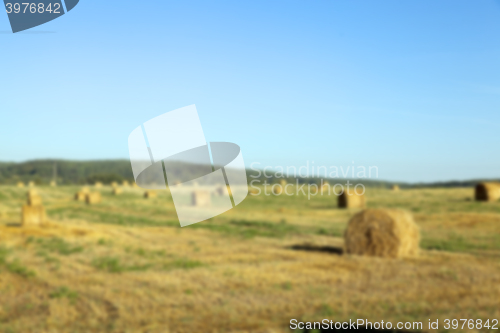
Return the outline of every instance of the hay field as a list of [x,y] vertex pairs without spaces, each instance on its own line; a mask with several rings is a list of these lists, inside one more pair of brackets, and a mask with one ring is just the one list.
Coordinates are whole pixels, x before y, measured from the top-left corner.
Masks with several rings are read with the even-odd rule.
[[184,228],[179,227],[172,201],[168,193],[159,191],[157,198],[145,199],[141,189],[126,188],[120,196],[112,195],[110,186],[101,188],[102,203],[90,206],[72,199],[80,187],[38,187],[50,221],[45,227],[19,227],[21,205],[25,201],[26,189],[0,185],[0,332],[289,332],[289,321],[293,318],[304,321],[327,318],[338,321],[361,318],[377,321],[420,321],[452,319],[500,319],[500,202],[480,203],[473,201],[473,189],[428,189],[392,191],[383,189],[367,189],[367,208],[403,208],[412,212],[422,234],[421,257],[397,260],[342,255],[343,235],[347,222],[359,209],[339,210],[334,195],[317,196],[309,200],[301,196],[250,196],[236,208],[214,219]]

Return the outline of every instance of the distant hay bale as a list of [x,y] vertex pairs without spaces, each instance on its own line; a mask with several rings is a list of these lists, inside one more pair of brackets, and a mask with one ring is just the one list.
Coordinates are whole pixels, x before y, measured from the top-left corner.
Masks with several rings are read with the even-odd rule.
[[144,198],[149,199],[158,197],[157,196],[157,192],[153,191],[146,191],[144,194]]
[[26,185],[22,182],[18,182],[17,185],[18,188],[24,188],[25,186]]
[[94,185],[95,188],[102,188],[103,184],[100,182],[96,182]]
[[85,193],[81,191],[80,191],[76,193],[75,192],[74,200],[77,201],[85,201],[86,199],[86,193]]
[[88,205],[97,204],[101,202],[101,193],[99,192],[90,192],[92,193],[87,193],[85,197],[85,200]]
[[272,186],[272,188],[273,194],[278,195],[280,195],[283,191],[283,187],[280,185],[276,184]]
[[57,186],[57,182],[55,181],[51,181],[50,184],[51,187],[56,187]]
[[392,191],[397,192],[401,189],[400,188],[398,185],[393,185],[391,188]]
[[206,191],[197,190],[192,192],[192,205],[195,206],[210,206],[211,202],[210,193]]
[[30,195],[32,196],[28,196],[27,204],[30,206],[41,206],[42,204],[42,200],[40,196],[38,195]]
[[28,183],[29,188],[30,187],[35,187],[35,182],[31,181]]
[[217,196],[222,196],[226,194],[226,192],[230,195],[232,196],[232,194],[230,186],[224,185],[226,186],[221,186],[216,189],[216,191],[215,191]]
[[27,194],[27,204],[30,206],[41,206],[42,204],[42,200],[35,189],[30,189]]
[[129,187],[130,185],[128,181],[124,180],[122,183],[122,186],[125,187]]
[[225,187],[222,186],[218,187],[215,191],[216,195],[221,196],[223,196],[225,194],[226,190],[226,188],[228,187],[224,186]]
[[255,196],[259,194],[259,190],[257,189],[251,188],[253,189],[249,189],[249,194],[253,195]]
[[111,182],[111,186],[114,187],[118,187],[118,183],[116,182]]
[[329,193],[330,193],[331,189],[331,186],[330,186],[328,181],[324,181],[322,186],[320,182],[320,184],[319,185],[319,191],[323,194],[324,192]]
[[119,195],[123,193],[123,189],[121,188],[115,187],[117,188],[113,188],[112,193],[114,195]]
[[418,255],[420,236],[418,226],[414,223],[411,213],[402,210],[392,209],[367,209],[355,215],[349,222],[345,235],[345,242],[346,252],[350,254],[394,258],[408,257]]
[[135,188],[139,188],[139,186],[134,182],[133,184],[132,182],[132,187]]
[[500,183],[490,182],[488,183],[480,183],[476,185],[475,190],[475,200],[478,201],[485,201],[489,202],[496,201],[500,198]]
[[285,179],[281,179],[279,183],[282,187],[286,186],[288,183]]
[[23,226],[30,225],[34,225],[38,226],[46,222],[46,213],[44,207],[40,205],[37,206],[23,205],[22,210],[22,218],[21,222]]
[[82,188],[81,191],[82,192],[86,194],[91,192],[90,191],[89,187],[86,186]]
[[366,204],[365,194],[359,194],[355,191],[354,190],[348,191],[346,190],[341,193],[338,197],[338,207],[341,208],[364,208]]
[[26,225],[40,225],[46,221],[46,213],[44,208],[42,205],[42,200],[35,189],[30,189],[27,194],[27,204],[23,205],[22,210],[21,222],[23,226]]

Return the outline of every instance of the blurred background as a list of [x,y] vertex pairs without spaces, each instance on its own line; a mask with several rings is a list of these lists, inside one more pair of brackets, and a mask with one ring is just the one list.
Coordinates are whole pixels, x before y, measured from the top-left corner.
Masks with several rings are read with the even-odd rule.
[[377,165],[383,180],[420,182],[495,177],[500,161],[490,143],[498,141],[499,114],[499,49],[498,42],[500,2],[492,0],[472,4],[468,1],[362,1],[354,3],[346,1],[289,1],[240,3],[231,1],[201,2],[151,1],[145,4],[86,1],[79,3],[78,9],[40,27],[16,34],[11,34],[7,15],[0,22],[3,70],[0,84],[3,129],[0,133],[0,161],[15,161],[52,158],[76,160],[128,158],[127,137],[136,126],[160,114],[195,103],[208,141],[231,141],[241,145],[246,164],[256,161],[266,166],[304,165],[308,160],[323,165]]
[[[365,320],[409,324],[408,331],[494,332],[500,318],[500,156],[498,152],[500,121],[500,0],[384,1],[193,1],[103,2],[82,0],[70,13],[34,29],[12,34],[7,16],[0,15],[0,125],[0,332],[302,332],[327,331],[326,327],[293,327],[290,321],[303,322]],[[257,180],[242,203],[223,214],[181,229],[170,190],[146,191],[135,184],[128,154],[128,136],[137,126],[161,114],[195,103],[207,141],[228,141],[240,145],[249,181]],[[193,207],[213,203],[232,190],[220,188],[207,194],[185,186]],[[349,181],[363,186],[363,193],[333,193],[332,185]],[[307,176],[285,174],[307,165]],[[467,319],[467,325],[453,325],[452,320]],[[429,320],[438,322],[438,327],[428,327]],[[324,166],[328,172],[310,172]],[[369,178],[369,167],[377,169]]]

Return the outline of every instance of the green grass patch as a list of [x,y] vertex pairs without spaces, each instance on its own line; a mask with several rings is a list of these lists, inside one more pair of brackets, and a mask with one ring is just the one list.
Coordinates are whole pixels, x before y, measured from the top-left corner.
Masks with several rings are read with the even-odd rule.
[[239,236],[245,238],[251,238],[259,236],[262,237],[272,237],[281,238],[290,234],[298,234],[303,232],[302,228],[286,223],[276,223],[264,221],[234,220],[229,221],[231,222],[215,222],[213,220],[202,223],[196,224],[189,227],[196,228],[200,228],[235,236]]
[[57,253],[61,255],[69,255],[77,253],[83,252],[84,248],[79,245],[75,245],[71,244],[60,238],[53,238],[47,239],[37,238],[36,242],[40,248],[48,251]]
[[92,261],[92,265],[97,269],[105,271],[112,273],[120,273],[128,271],[142,271],[146,270],[152,266],[150,264],[140,265],[126,265],[121,262],[119,258],[115,257],[101,257]]
[[486,237],[485,236],[479,237],[471,237],[465,238],[463,235],[451,234],[444,238],[430,238],[424,237],[420,244],[422,248],[430,250],[436,250],[454,252],[468,252],[476,250],[500,250],[500,235],[494,235]]
[[4,247],[0,247],[0,265],[6,263],[6,259],[8,254],[10,251],[10,250]]
[[76,291],[73,291],[68,288],[64,286],[58,288],[49,294],[50,299],[66,298],[72,302],[73,303],[78,299],[79,295]]
[[[179,226],[179,222],[175,221],[165,220],[165,211],[162,215],[158,215],[158,219],[151,218],[147,218],[143,216],[136,216],[124,213],[114,212],[108,212],[98,211],[94,208],[74,207],[69,207],[67,208],[60,208],[48,211],[48,214],[55,218],[66,219],[84,219],[90,222],[126,226],[166,226],[168,227]],[[147,211],[148,216],[151,216],[151,212]]]
[[315,234],[321,235],[335,237],[343,237],[344,235],[344,229],[342,228],[321,228],[315,232],[317,233]]
[[19,261],[20,260],[8,261],[7,258],[8,254],[12,251],[11,250],[4,247],[0,247],[0,266],[4,267],[6,270],[10,272],[21,276],[27,278],[36,276],[35,272],[22,265]]
[[110,240],[104,239],[105,238],[101,238],[97,241],[97,245],[104,246],[112,246],[113,244],[114,243]]
[[27,278],[36,276],[36,273],[32,270],[29,269],[21,264],[18,260],[13,260],[15,261],[5,263],[5,265],[6,269],[10,272],[21,276]]
[[198,261],[195,261],[187,259],[178,259],[171,262],[163,264],[162,268],[165,270],[184,269],[191,269],[199,267],[204,266],[204,264]]

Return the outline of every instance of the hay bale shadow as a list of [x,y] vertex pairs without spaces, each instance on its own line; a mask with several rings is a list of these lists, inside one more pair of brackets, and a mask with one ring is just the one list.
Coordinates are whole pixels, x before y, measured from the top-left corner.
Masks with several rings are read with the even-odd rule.
[[318,252],[327,253],[331,254],[342,255],[344,252],[343,248],[339,247],[331,246],[321,246],[309,244],[296,244],[298,245],[293,245],[289,247],[289,249],[301,251]]

